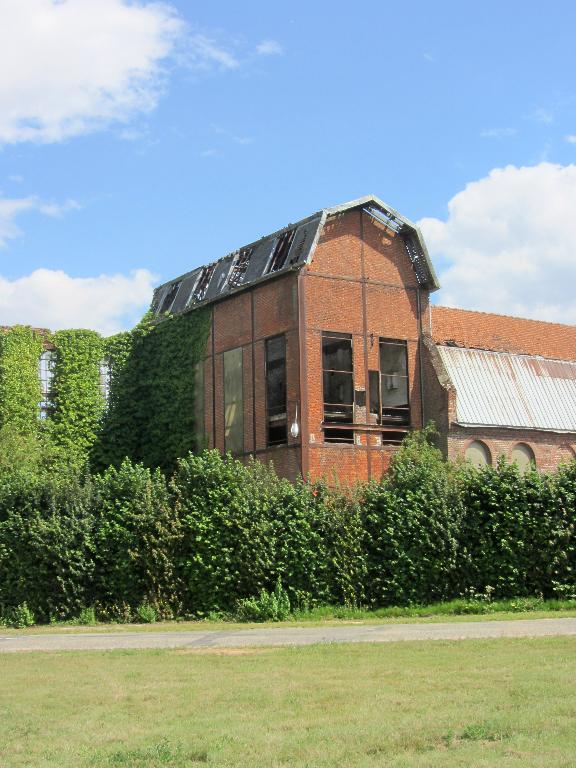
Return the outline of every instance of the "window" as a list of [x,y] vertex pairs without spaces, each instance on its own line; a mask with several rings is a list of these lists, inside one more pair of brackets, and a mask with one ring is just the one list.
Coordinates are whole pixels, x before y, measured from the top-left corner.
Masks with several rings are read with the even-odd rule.
[[284,265],[288,256],[289,251],[293,241],[296,229],[292,229],[281,234],[277,239],[268,265],[267,273],[275,272],[281,269]]
[[39,376],[42,400],[39,404],[40,410],[40,418],[45,420],[52,411],[54,407],[53,398],[53,386],[54,372],[56,360],[56,353],[52,350],[47,350],[42,353],[39,360]]
[[530,446],[524,443],[518,443],[513,449],[511,455],[512,462],[516,463],[520,472],[523,474],[530,469],[535,467],[535,456],[533,451]]
[[163,314],[170,311],[174,302],[182,281],[178,281],[178,282],[171,284],[168,288],[159,308],[158,314]]
[[486,444],[479,440],[475,440],[468,445],[465,451],[465,459],[471,463],[474,467],[479,468],[489,465],[491,465],[491,454]]
[[228,280],[229,285],[231,288],[239,286],[243,281],[248,268],[254,248],[247,248],[238,252],[230,273]]
[[111,366],[109,360],[105,359],[100,362],[99,371],[99,389],[102,396],[105,401],[108,402],[110,392],[111,376]]
[[244,426],[243,413],[243,364],[242,347],[225,351],[223,356],[224,372],[224,402],[225,450],[234,453],[243,453],[243,430]]
[[215,270],[216,265],[214,264],[203,267],[195,287],[192,293],[192,297],[195,301],[199,302],[203,300],[205,296],[211,279]]
[[410,425],[410,413],[409,400],[407,342],[402,340],[380,339],[380,372],[373,371],[369,372],[370,399],[370,412],[378,415],[380,425]]
[[285,444],[287,440],[286,371],[286,344],[285,339],[283,335],[266,340],[265,346],[266,396],[267,446]]
[[324,437],[326,442],[354,442],[354,430],[345,426],[353,423],[353,410],[354,394],[353,377],[352,334],[324,331],[322,336],[323,390],[324,412],[324,424],[336,425],[324,428]]

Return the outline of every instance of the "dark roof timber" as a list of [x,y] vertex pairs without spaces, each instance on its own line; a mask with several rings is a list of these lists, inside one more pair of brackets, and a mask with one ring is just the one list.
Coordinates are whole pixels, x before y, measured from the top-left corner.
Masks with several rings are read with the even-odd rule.
[[260,282],[290,271],[298,270],[311,261],[324,224],[328,218],[356,209],[361,209],[402,237],[419,284],[431,291],[438,290],[439,284],[420,231],[413,223],[375,196],[366,196],[341,205],[323,209],[312,215],[260,239],[208,265],[197,268],[159,286],[154,293],[151,309],[157,317],[167,314],[179,314],[223,298]]

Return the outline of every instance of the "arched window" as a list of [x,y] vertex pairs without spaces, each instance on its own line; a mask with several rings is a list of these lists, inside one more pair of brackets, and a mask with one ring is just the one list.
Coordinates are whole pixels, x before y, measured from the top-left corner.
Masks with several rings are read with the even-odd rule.
[[53,398],[53,387],[54,371],[56,360],[56,353],[52,350],[46,350],[41,355],[39,361],[39,376],[42,398],[39,405],[40,411],[40,419],[46,419],[54,407]]
[[475,440],[468,445],[465,451],[465,459],[471,463],[474,467],[479,468],[489,465],[492,463],[490,451],[486,444],[479,440]]
[[512,462],[516,463],[520,472],[523,473],[536,465],[535,456],[533,451],[530,446],[524,443],[519,443],[512,449],[511,458]]

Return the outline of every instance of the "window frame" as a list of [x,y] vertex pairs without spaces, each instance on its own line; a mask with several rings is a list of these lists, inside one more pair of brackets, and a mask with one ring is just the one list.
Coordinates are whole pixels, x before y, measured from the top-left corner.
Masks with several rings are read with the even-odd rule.
[[[282,333],[269,337],[264,340],[264,362],[265,384],[265,408],[266,430],[266,443],[267,447],[272,447],[288,444],[288,407],[287,384],[288,375],[286,334]],[[269,402],[269,380],[268,375],[270,364],[268,352],[269,344],[282,339],[283,345],[284,387],[284,410],[276,414],[270,414],[271,408]],[[283,439],[277,440],[271,440],[270,437],[273,418],[276,422],[275,426],[285,426]],[[274,410],[282,406],[272,406]],[[282,417],[285,424],[282,425]]]
[[[354,341],[353,334],[337,331],[321,330],[320,346],[322,367],[322,389],[323,423],[324,442],[344,444],[354,444],[354,410],[355,402],[354,397],[355,393],[354,386]],[[340,339],[350,343],[350,370],[325,368],[324,343],[326,339]],[[326,383],[326,374],[336,374],[350,377],[350,387],[351,397],[350,402],[334,403],[327,402]],[[341,417],[335,416],[334,407],[339,405],[343,410]]]

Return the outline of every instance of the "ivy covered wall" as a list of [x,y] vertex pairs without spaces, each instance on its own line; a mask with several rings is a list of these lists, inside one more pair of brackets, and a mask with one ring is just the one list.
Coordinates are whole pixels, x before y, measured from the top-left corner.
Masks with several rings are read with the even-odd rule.
[[203,308],[187,314],[169,317],[159,323],[152,323],[147,317],[130,333],[120,335],[109,340],[109,354],[112,372],[111,395],[99,438],[92,452],[93,466],[99,470],[111,464],[118,465],[127,456],[148,466],[161,468],[170,471],[176,467],[176,460],[199,447],[195,418],[195,366],[204,357],[211,321],[210,310]]
[[[87,329],[40,333],[28,327],[17,326],[0,331],[0,453],[2,432],[25,436],[39,435],[69,463],[83,464],[88,461],[99,470],[111,464],[119,465],[125,457],[171,471],[178,459],[197,447],[199,443],[194,422],[195,382],[195,366],[203,358],[210,325],[210,311],[204,309],[185,315],[167,318],[158,324],[146,317],[134,330],[107,338]],[[39,356],[46,347],[54,351],[51,403],[48,419],[40,419],[40,403],[42,396],[39,375]],[[104,399],[100,367],[104,363],[110,367],[110,387],[108,404]]]
[[0,430],[5,431],[9,429],[24,435],[35,435],[39,429],[39,405],[41,398],[41,390],[39,376],[39,361],[43,348],[43,336],[29,327],[15,326],[0,334]]

